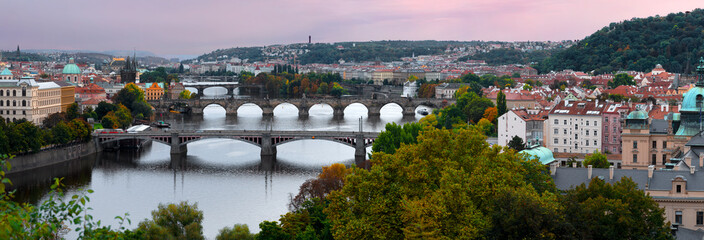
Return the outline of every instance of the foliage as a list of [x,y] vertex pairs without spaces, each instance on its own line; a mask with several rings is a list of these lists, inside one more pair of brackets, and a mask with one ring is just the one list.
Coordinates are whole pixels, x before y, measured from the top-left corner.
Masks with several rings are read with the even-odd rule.
[[525,148],[525,144],[523,139],[521,137],[517,136],[513,136],[513,138],[509,141],[507,145],[510,149],[514,149],[516,152],[521,151]]
[[418,91],[418,98],[434,98],[435,96],[435,88],[436,88],[438,84],[421,84]]
[[321,74],[314,73],[300,74],[296,74],[285,72],[272,74],[261,73],[256,76],[239,76],[247,84],[253,84],[264,85],[269,98],[277,98],[281,97],[288,98],[295,98],[302,97],[304,93],[305,95],[319,94],[330,94],[338,97],[346,93],[346,90],[338,83],[343,81],[342,77],[337,73],[333,74],[329,73]]
[[145,232],[146,239],[204,239],[202,232],[202,227],[201,223],[203,219],[203,213],[197,207],[197,203],[192,205],[187,202],[181,202],[177,204],[172,203],[167,205],[159,204],[158,209],[151,212],[152,220],[145,220],[139,223],[138,230]]
[[115,129],[120,128],[120,122],[113,111],[110,112],[102,118],[101,123],[101,124],[104,128]]
[[494,135],[495,129],[495,125],[491,123],[492,122],[485,118],[481,118],[477,125],[482,131],[484,135],[489,136],[490,136]]
[[165,68],[163,67],[159,67],[155,69],[156,70],[146,72],[141,74],[140,77],[140,82],[148,83],[157,82],[164,82],[168,79],[168,75]]
[[306,202],[315,199],[324,199],[329,193],[342,187],[344,183],[344,178],[350,171],[342,164],[336,163],[338,164],[333,164],[327,167],[322,167],[322,172],[316,178],[307,180],[300,186],[299,192],[295,197],[291,197],[289,205],[289,210],[294,212],[303,209]]
[[179,94],[179,99],[190,99],[192,98],[192,94],[189,90],[185,89]]
[[[149,118],[153,113],[151,107],[145,100],[144,92],[136,85],[132,83],[127,83],[125,87],[118,92],[114,98],[114,103],[119,106],[120,104],[124,106],[129,110],[128,113],[133,114],[129,116],[130,124],[132,120],[132,116],[136,116],[141,114],[144,117]],[[120,109],[118,106],[116,114],[120,117],[119,114]],[[97,107],[100,108],[100,105]],[[97,114],[100,116],[100,113]]]
[[498,49],[493,49],[487,52],[483,52],[475,54],[471,56],[462,57],[457,60],[460,61],[465,61],[470,59],[477,60],[484,60],[487,64],[494,65],[519,64],[529,64],[534,62],[538,62],[542,61],[550,56],[556,52],[560,49],[550,50],[539,50],[529,51],[525,52],[518,49],[508,48],[500,48]]
[[594,153],[586,155],[585,159],[583,162],[583,166],[587,166],[592,165],[592,167],[597,168],[607,168],[612,165],[607,161],[607,157],[603,154],[597,151],[594,152]]
[[393,154],[402,144],[409,144],[416,143],[416,139],[420,130],[422,129],[422,125],[418,123],[407,123],[402,126],[392,122],[393,123],[387,123],[384,131],[382,131],[374,142],[372,146],[372,152],[384,152],[389,154]]
[[669,232],[669,223],[665,221],[664,211],[653,199],[638,188],[636,183],[626,177],[612,185],[598,178],[592,178],[588,187],[583,184],[567,192],[562,202],[565,207],[565,214],[568,220],[576,230],[576,237],[583,239],[673,239]]
[[437,119],[438,125],[436,127],[440,128],[444,127],[451,130],[453,124],[460,124],[469,122],[472,123],[476,123],[483,117],[486,110],[488,108],[494,107],[494,104],[488,99],[479,96],[473,92],[468,92],[459,97],[455,103],[443,109],[438,111],[438,115]]
[[132,122],[132,116],[130,110],[122,104],[118,104],[117,106],[118,110],[114,112],[114,114],[118,121],[119,127],[124,129],[130,126]]
[[274,221],[264,221],[259,224],[260,231],[256,238],[258,240],[282,240],[291,239],[291,236],[287,233]]
[[488,107],[490,108],[486,108],[483,115],[483,118],[487,119],[490,122],[494,124],[497,119],[498,113],[498,111],[496,107]]
[[[538,233],[552,233],[558,236],[562,216],[551,214],[560,210],[552,179],[544,172],[544,168],[538,161],[521,159],[510,151],[503,151],[498,146],[490,148],[479,128],[471,126],[467,129],[445,130],[429,128],[420,133],[417,144],[402,145],[393,155],[380,152],[373,153],[371,170],[355,169],[347,177],[341,190],[332,192],[327,198],[331,204],[324,210],[332,224],[333,235],[337,239],[378,239],[426,238],[433,239],[479,238],[501,239],[505,231],[513,230],[515,235],[539,238]],[[533,226],[520,221],[513,221],[514,229],[502,229],[497,223],[507,216],[495,212],[500,209],[507,212],[511,209],[520,209],[525,201],[533,204],[533,210],[544,213],[544,217],[536,220]],[[501,208],[497,201],[502,196],[519,196],[529,199]],[[532,215],[524,214],[522,220],[530,221]]]
[[617,23],[613,23],[597,31],[564,51],[558,52],[543,61],[536,67],[542,72],[548,72],[554,70],[572,69],[579,71],[595,71],[595,73],[606,73],[621,70],[630,70],[646,72],[650,71],[656,64],[660,64],[670,72],[689,73],[693,72],[698,59],[704,52],[704,28],[701,23],[704,19],[704,9],[696,9],[687,13],[672,13],[665,16],[653,16],[645,18],[637,18]]
[[108,112],[115,111],[117,110],[117,106],[113,104],[103,101],[101,101],[98,105],[96,109],[95,110],[96,115],[97,113],[98,120],[103,118]]
[[[320,43],[310,44],[303,48],[309,51],[299,57],[301,64],[318,63],[323,63],[328,64],[337,63],[341,59],[348,61],[380,61],[387,62],[399,60],[403,57],[411,57],[413,54],[418,55],[431,55],[443,53],[448,44],[441,44],[444,42],[430,41],[376,41],[374,42],[358,42],[354,43],[348,42],[343,42],[331,44]],[[341,45],[344,49],[340,50],[336,47]]]
[[630,86],[635,85],[635,82],[633,81],[633,77],[625,73],[619,73],[621,74],[616,74],[612,80],[608,82],[608,86],[613,89],[623,85]]
[[232,228],[226,227],[220,230],[217,236],[216,235],[216,240],[253,240],[255,239],[255,235],[250,233],[248,226],[245,224],[235,224]]
[[79,108],[77,102],[76,104],[75,102],[70,105],[69,106],[66,111],[66,118],[69,120],[73,119],[78,118],[81,112]]
[[497,116],[501,116],[507,112],[507,108],[506,95],[502,92],[504,91],[499,91],[497,94],[497,101],[496,99],[497,107]]

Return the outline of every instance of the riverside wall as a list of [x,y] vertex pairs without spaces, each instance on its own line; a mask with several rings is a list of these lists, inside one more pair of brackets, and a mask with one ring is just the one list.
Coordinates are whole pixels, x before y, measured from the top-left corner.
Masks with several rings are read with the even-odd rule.
[[74,160],[102,151],[100,145],[96,143],[95,139],[88,142],[73,144],[71,145],[47,149],[41,151],[36,153],[31,153],[23,155],[18,155],[13,158],[8,160],[11,165],[11,169],[8,174],[37,169]]

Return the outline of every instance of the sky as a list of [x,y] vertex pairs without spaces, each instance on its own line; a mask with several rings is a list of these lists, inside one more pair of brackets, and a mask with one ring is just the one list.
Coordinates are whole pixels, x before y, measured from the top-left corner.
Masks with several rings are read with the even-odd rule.
[[641,0],[635,1],[613,0],[364,0],[124,0],[113,1],[91,0],[0,0],[0,50],[15,50],[18,44],[23,49],[106,50],[129,50],[134,49],[153,52],[159,55],[197,55],[223,48],[307,42],[309,34],[315,42],[367,41],[374,40],[456,40],[460,41],[483,40],[511,41],[576,40],[581,39],[609,24],[637,17],[643,17],[688,11],[701,7],[701,0]]

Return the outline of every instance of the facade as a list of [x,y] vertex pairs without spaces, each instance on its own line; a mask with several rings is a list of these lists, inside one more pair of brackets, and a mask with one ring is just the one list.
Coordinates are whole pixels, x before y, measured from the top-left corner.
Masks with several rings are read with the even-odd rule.
[[597,101],[579,101],[571,102],[566,100],[552,108],[548,116],[547,130],[545,134],[546,147],[554,152],[569,153],[591,153],[602,150],[601,144],[602,142],[602,112],[604,108],[604,104]]
[[176,82],[178,83],[173,83],[173,84],[169,86],[169,92],[168,90],[169,98],[170,99],[179,99],[180,94],[185,90],[185,86],[184,88],[183,84]]
[[402,97],[409,97],[413,98],[417,97],[418,93],[418,86],[416,81],[413,82],[407,81],[403,84],[403,90]]
[[637,188],[650,195],[659,206],[664,209],[666,220],[674,224],[679,224],[680,229],[704,230],[704,172],[696,168],[690,168],[686,166],[676,169],[657,170],[653,167],[638,170],[628,169],[616,169],[613,165],[610,169],[572,168],[562,168],[551,165],[551,174],[558,189],[563,190],[568,190],[583,184],[589,184],[592,178],[601,178],[607,183],[613,184],[625,177],[629,177],[637,184]]
[[75,97],[76,87],[73,85],[67,82],[61,81],[57,81],[53,83],[55,83],[60,86],[61,92],[61,110],[59,111],[65,112],[68,108],[69,106],[75,102]]
[[11,71],[7,68],[6,68],[1,71],[0,72],[0,80],[9,80],[13,79],[13,75]]
[[391,69],[378,69],[372,73],[372,79],[375,85],[383,85],[385,79],[388,82],[392,81],[394,74],[393,70]]
[[38,125],[50,114],[61,111],[61,86],[53,82],[47,82],[37,83],[34,79],[28,78],[24,78],[20,80],[0,80],[0,115],[6,122],[15,121],[20,119],[24,119]]
[[440,99],[442,99],[453,98],[455,93],[458,89],[464,85],[457,83],[443,83],[435,87],[435,98]]
[[621,104],[612,104],[607,105],[604,109],[602,116],[603,122],[603,129],[602,133],[603,137],[602,144],[602,153],[621,154],[621,149],[622,115],[628,111],[628,107]]
[[544,145],[544,126],[547,115],[545,111],[520,109],[519,109],[513,109],[498,118],[498,145],[503,146],[507,146],[508,144],[514,136],[520,137],[528,146],[539,145]]
[[164,94],[164,89],[161,87],[160,87],[158,83],[154,82],[155,83],[152,83],[150,87],[145,89],[145,99],[148,100],[157,100],[161,98]]
[[647,113],[641,110],[631,112],[627,117],[625,125],[622,135],[622,168],[631,169],[646,169],[650,166],[661,168],[666,166],[675,151],[683,146],[687,138],[675,137],[671,125],[671,121],[656,119],[649,120]]

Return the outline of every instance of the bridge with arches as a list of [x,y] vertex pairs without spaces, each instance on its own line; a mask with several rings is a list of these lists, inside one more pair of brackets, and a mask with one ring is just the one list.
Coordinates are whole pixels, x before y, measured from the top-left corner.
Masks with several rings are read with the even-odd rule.
[[256,131],[238,130],[172,130],[168,131],[152,131],[136,133],[94,133],[94,138],[98,144],[102,147],[108,146],[112,143],[117,145],[122,140],[139,140],[146,141],[150,140],[171,146],[171,155],[185,155],[187,152],[187,145],[193,142],[205,139],[217,138],[222,139],[232,139],[248,143],[261,148],[262,165],[272,165],[276,158],[276,147],[283,144],[295,141],[314,139],[337,142],[355,148],[355,162],[361,166],[366,161],[366,148],[372,145],[379,133],[375,132],[346,132],[324,131],[270,131],[260,130]]
[[368,111],[368,116],[379,116],[381,108],[388,104],[395,104],[403,108],[403,116],[411,116],[415,115],[416,109],[421,106],[425,106],[433,108],[441,108],[454,103],[454,99],[438,99],[402,98],[381,98],[377,99],[369,98],[306,98],[284,99],[240,99],[234,98],[212,99],[169,100],[165,99],[156,100],[148,102],[157,110],[157,113],[164,113],[178,105],[188,105],[192,114],[202,114],[204,108],[210,105],[218,105],[225,109],[227,115],[237,115],[237,110],[243,105],[249,103],[259,106],[262,110],[263,116],[273,116],[274,109],[281,104],[287,103],[297,107],[299,116],[304,117],[309,116],[309,110],[313,105],[322,104],[330,106],[333,110],[333,116],[344,116],[344,110],[350,105],[356,103],[364,105]]

